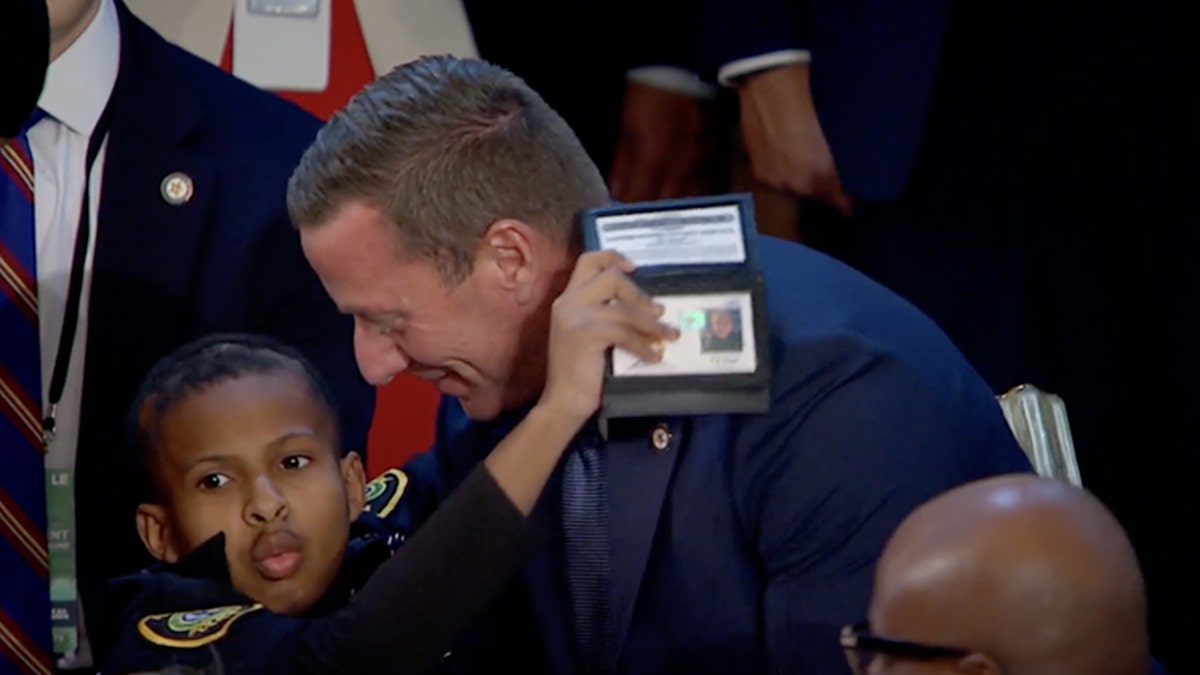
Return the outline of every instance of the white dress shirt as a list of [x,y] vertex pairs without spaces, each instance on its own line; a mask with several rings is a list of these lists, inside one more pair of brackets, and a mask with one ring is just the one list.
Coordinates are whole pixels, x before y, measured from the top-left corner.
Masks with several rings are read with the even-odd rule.
[[[120,35],[118,19],[113,0],[103,0],[96,16],[77,40],[50,65],[39,106],[51,116],[39,122],[28,133],[35,174],[35,217],[43,405],[47,407],[53,370],[63,327],[69,280],[82,203],[88,142],[115,84],[119,65]],[[93,255],[96,240],[97,214],[104,161],[103,145],[91,171],[89,203],[92,230],[85,260],[81,301],[76,332],[63,393],[57,409],[55,437],[47,448],[47,468],[73,469],[78,439]]]
[[[34,196],[43,406],[48,406],[52,376],[65,317],[69,280],[82,206],[87,148],[93,131],[114,88],[120,60],[120,26],[113,0],[102,0],[96,15],[82,34],[49,66],[39,107],[50,115],[29,129],[28,136],[35,174]],[[107,142],[103,145],[91,170],[88,203],[91,231],[84,263],[79,314],[63,391],[57,408],[55,436],[47,447],[46,466],[50,469],[74,469],[79,434],[90,292],[102,177]],[[79,650],[62,658],[56,665],[67,668],[93,665],[80,609],[78,629]]]

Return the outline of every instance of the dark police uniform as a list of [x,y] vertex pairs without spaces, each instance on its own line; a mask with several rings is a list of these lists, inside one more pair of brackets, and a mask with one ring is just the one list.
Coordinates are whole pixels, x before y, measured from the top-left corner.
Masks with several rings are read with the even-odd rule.
[[[318,605],[303,616],[288,616],[270,611],[232,588],[224,552],[223,534],[216,536],[178,563],[157,565],[114,582],[114,592],[124,599],[123,632],[103,673],[112,675],[156,670],[169,666],[205,667],[218,660],[224,673],[414,673],[432,671],[454,638],[488,603],[544,540],[544,530],[522,516],[482,466],[432,516],[433,500],[416,488],[408,489],[408,475],[394,468],[368,484],[368,510],[354,523],[341,573]],[[429,520],[407,545],[401,546],[427,515]]]

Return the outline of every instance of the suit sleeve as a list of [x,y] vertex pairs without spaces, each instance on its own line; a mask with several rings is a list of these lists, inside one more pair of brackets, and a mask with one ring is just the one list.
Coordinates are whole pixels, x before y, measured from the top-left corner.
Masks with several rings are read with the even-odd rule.
[[[544,543],[545,531],[519,513],[482,465],[473,471],[408,543],[380,565],[347,606],[330,615],[314,618],[288,616],[266,610],[219,582],[193,578],[148,584],[130,610],[122,640],[103,670],[104,675],[156,671],[169,665],[205,668],[217,661],[222,672],[300,674],[426,673],[432,671],[455,638],[501,592],[526,559]],[[208,607],[213,609],[170,613],[172,609]],[[147,620],[159,628],[146,629]],[[203,623],[206,611],[213,619]]]
[[[966,423],[970,412],[941,392],[930,392],[915,373],[894,358],[877,354],[850,358],[851,364],[818,388],[821,394],[778,397],[766,419],[747,427],[740,446],[744,454],[737,492],[748,532],[753,532],[767,581],[762,605],[769,672],[841,673],[846,666],[836,637],[842,625],[865,619],[875,563],[891,533],[913,508],[955,485],[998,473],[1029,470],[1013,439],[1004,437],[1003,422]],[[796,392],[815,389],[796,386]]]
[[280,660],[280,673],[423,673],[431,671],[456,637],[501,592],[527,559],[544,543],[545,532],[518,512],[482,465],[473,472],[406,545],[378,569],[345,609],[330,617],[309,622],[290,653]]
[[700,32],[699,60],[704,74],[713,77],[721,67],[733,62],[782,51],[809,49],[810,42],[811,3],[805,0],[702,0],[698,5]]

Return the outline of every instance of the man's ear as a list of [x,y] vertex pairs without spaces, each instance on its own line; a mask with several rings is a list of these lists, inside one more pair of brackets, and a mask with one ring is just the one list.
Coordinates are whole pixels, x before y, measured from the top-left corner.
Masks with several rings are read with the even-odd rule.
[[146,548],[154,558],[169,563],[176,563],[181,557],[179,549],[176,545],[170,519],[166,509],[159,504],[143,503],[137,507],[136,516],[136,522],[138,533]]
[[361,459],[356,452],[351,451],[339,462],[347,496],[347,502],[350,522],[355,521],[363,512],[366,502],[366,484],[365,473]]
[[521,220],[506,218],[494,222],[486,229],[477,249],[475,263],[488,265],[499,287],[513,292],[517,302],[527,303],[534,295],[538,278],[538,266],[540,262],[537,256],[539,245],[546,235]]

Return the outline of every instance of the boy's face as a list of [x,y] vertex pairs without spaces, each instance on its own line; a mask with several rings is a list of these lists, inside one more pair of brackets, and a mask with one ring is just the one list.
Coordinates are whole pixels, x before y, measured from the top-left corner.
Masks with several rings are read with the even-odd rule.
[[214,384],[170,407],[159,421],[156,453],[150,464],[163,503],[140,505],[137,526],[150,552],[162,561],[175,562],[221,531],[225,534],[225,553],[235,588],[272,610],[292,615],[304,612],[317,602],[338,574],[349,535],[349,524],[361,514],[366,494],[362,463],[353,452],[341,459],[332,414],[314,398],[305,379],[295,372],[285,370],[242,376]]

